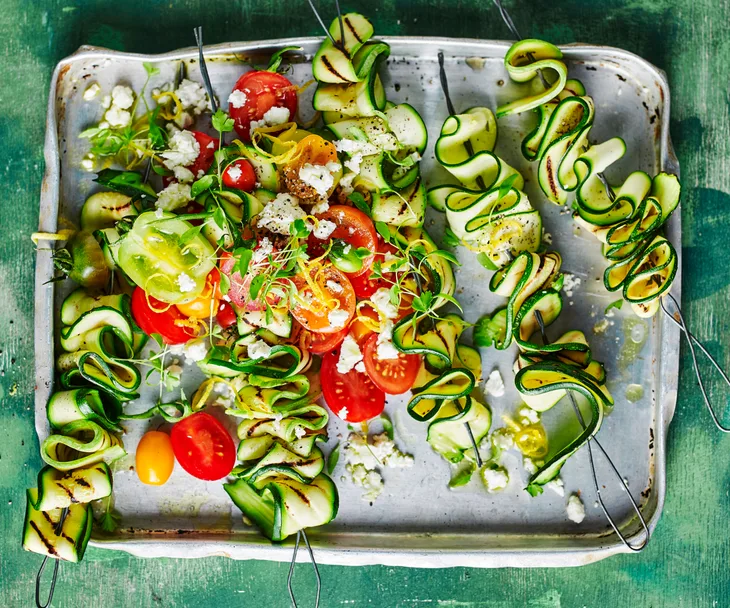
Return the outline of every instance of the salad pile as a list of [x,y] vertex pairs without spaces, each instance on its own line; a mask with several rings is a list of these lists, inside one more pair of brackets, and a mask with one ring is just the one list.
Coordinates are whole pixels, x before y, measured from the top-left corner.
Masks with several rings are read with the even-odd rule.
[[[593,360],[586,336],[576,329],[550,342],[543,330],[561,314],[564,281],[559,253],[545,249],[541,216],[524,194],[524,177],[494,154],[498,120],[489,108],[477,107],[447,117],[435,146],[436,158],[459,183],[425,189],[419,166],[428,142],[425,124],[413,106],[388,102],[377,68],[390,51],[364,16],[352,12],[333,22],[312,63],[313,81],[299,87],[286,77],[285,48],[273,55],[267,69],[243,72],[219,110],[213,91],[181,75],[175,82],[151,88],[159,70],[146,63],[147,82],[138,92],[120,83],[102,100],[103,118],[80,135],[90,145],[83,167],[95,172],[99,190],[85,201],[76,231],[42,236],[68,241],[53,254],[58,271],[78,285],[61,305],[57,389],[46,409],[52,433],[40,446],[45,465],[28,496],[24,548],[69,561],[81,560],[95,520],[90,503],[103,500],[95,515],[102,528],[111,532],[119,519],[111,507],[112,473],[109,465],[125,456],[122,422],[156,419],[160,429],[145,433],[136,450],[136,473],[143,484],[164,485],[177,463],[194,478],[220,481],[241,512],[274,542],[332,520],[338,512],[338,492],[322,449],[330,414],[365,430],[350,437],[348,469],[373,499],[378,493],[374,462],[410,467],[414,460],[396,450],[391,432],[368,439],[367,422],[383,415],[387,395],[407,394],[408,415],[425,423],[429,445],[458,469],[451,486],[467,484],[476,470],[490,492],[505,487],[507,476],[498,459],[502,450],[517,446],[532,470],[527,491],[536,496],[548,483],[558,488],[561,465],[599,429],[604,410],[613,404],[602,363]],[[497,117],[538,108],[541,122],[522,144],[526,158],[539,161],[538,181],[550,201],[565,205],[569,191],[577,191],[575,218],[605,243],[607,289],[619,290],[640,316],[653,314],[676,273],[676,255],[660,229],[679,201],[679,184],[675,176],[633,173],[613,197],[598,174],[622,153],[620,139],[590,146],[593,104],[579,81],[569,80],[559,49],[541,41],[521,41],[509,50],[505,63],[511,78],[530,83],[541,69],[551,84],[497,110]],[[469,324],[458,313],[453,253],[439,246],[423,227],[427,204],[446,214],[448,246],[465,245],[494,273],[489,288],[507,299],[505,306],[475,323],[476,346],[518,347],[515,384],[525,403],[517,419],[490,435],[491,409],[475,391],[483,370],[479,350],[460,341]],[[586,422],[549,442],[538,413],[556,406],[569,391],[577,393]],[[186,362],[196,364],[206,377],[192,395],[164,401],[179,385]],[[143,411],[133,405],[143,382],[159,384],[159,400]],[[314,120],[303,120],[299,93],[313,85]],[[235,442],[224,424],[225,414],[237,422]],[[500,377],[490,378],[487,390],[505,391]],[[100,88],[92,84],[83,96],[93,101]]]

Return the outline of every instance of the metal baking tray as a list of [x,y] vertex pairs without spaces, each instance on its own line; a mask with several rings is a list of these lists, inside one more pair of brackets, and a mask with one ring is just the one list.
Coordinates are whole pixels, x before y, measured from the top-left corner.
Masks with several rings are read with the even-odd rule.
[[[461,491],[448,490],[449,466],[425,441],[425,426],[407,417],[402,399],[389,398],[387,410],[395,422],[397,443],[416,458],[413,469],[384,471],[385,492],[372,506],[361,499],[359,489],[342,479],[342,463],[334,473],[340,492],[340,512],[334,523],[309,533],[318,562],[348,565],[379,564],[419,567],[505,567],[585,565],[624,550],[597,507],[585,448],[571,458],[563,469],[566,498],[549,491],[534,499],[523,491],[527,476],[516,453],[507,453],[504,461],[512,476],[507,490],[491,496],[476,481]],[[661,315],[641,324],[647,340],[634,358],[627,356],[632,315],[625,306],[604,334],[591,331],[616,295],[607,293],[599,280],[604,268],[597,240],[576,230],[570,215],[545,200],[534,180],[534,168],[521,157],[518,143],[536,118],[527,114],[500,120],[497,152],[526,176],[529,199],[543,213],[544,225],[564,259],[564,269],[582,279],[551,333],[577,327],[587,333],[597,359],[604,361],[616,406],[602,425],[599,437],[623,474],[652,528],[657,524],[664,503],[666,436],[676,403],[679,331]],[[93,535],[91,545],[149,557],[194,557],[224,555],[239,559],[291,560],[291,542],[274,546],[245,524],[220,484],[197,481],[177,467],[168,484],[160,488],[140,485],[132,469],[135,446],[148,423],[129,422],[124,440],[131,455],[115,466],[115,502],[123,517],[121,530],[110,536]],[[101,118],[100,98],[87,103],[81,95],[90,82],[98,82],[107,94],[116,83],[127,83],[139,90],[146,76],[141,62],[152,62],[161,69],[150,87],[173,79],[179,61],[186,61],[189,77],[201,81],[196,48],[149,56],[85,47],[58,64],[53,77],[48,110],[45,149],[46,171],[40,201],[40,230],[55,231],[60,218],[76,220],[83,201],[94,189],[93,177],[79,166],[89,144],[77,138],[78,133]],[[670,92],[664,73],[636,55],[614,48],[578,44],[562,47],[572,76],[582,79],[596,102],[597,116],[591,139],[596,143],[618,134],[626,140],[629,153],[608,171],[609,179],[624,179],[631,170],[679,171],[669,137]],[[383,37],[391,46],[391,56],[381,71],[389,100],[414,104],[429,126],[430,143],[422,165],[428,185],[452,181],[434,161],[433,146],[447,111],[439,83],[437,53],[443,50],[456,111],[477,105],[495,106],[520,95],[519,86],[510,82],[502,63],[509,42],[439,38]],[[36,278],[36,427],[40,438],[49,434],[44,408],[53,388],[54,330],[58,307],[69,287],[47,282],[52,272],[50,252],[38,251]],[[297,84],[311,80],[310,60],[320,41],[316,37],[217,45],[205,48],[212,84],[223,102],[248,61],[264,65],[273,50],[290,45],[303,47],[289,75]],[[477,264],[473,255],[461,248],[457,295],[470,321],[502,304],[487,288],[490,273]],[[520,401],[512,383],[514,352],[482,352],[484,375],[498,367],[508,385],[505,397],[488,399],[496,427],[503,425],[499,415],[514,411]],[[599,457],[597,466],[607,504],[627,536],[636,539],[641,532],[620,489]],[[588,516],[579,526],[566,519],[565,505],[568,494],[581,490]],[[681,252],[680,214],[675,214],[667,225],[668,237]],[[330,425],[330,445],[348,435],[346,425],[333,416]],[[644,398],[631,404],[624,395],[629,382],[644,386]],[[425,226],[439,239],[444,218],[429,211]],[[308,87],[300,106],[309,107],[313,87]],[[672,292],[678,298],[682,277],[677,277]],[[553,414],[543,416],[549,431]],[[140,401],[153,399],[147,392]]]

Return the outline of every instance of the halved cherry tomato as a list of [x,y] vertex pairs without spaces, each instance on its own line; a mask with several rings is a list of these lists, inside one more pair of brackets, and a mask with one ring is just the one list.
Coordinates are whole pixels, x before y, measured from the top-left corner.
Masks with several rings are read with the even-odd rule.
[[205,174],[213,163],[215,153],[218,148],[218,139],[198,131],[191,131],[199,145],[200,149],[198,156],[192,164],[186,167],[193,173],[194,179],[198,179],[198,176],[201,171]]
[[250,71],[240,77],[233,88],[233,91],[241,91],[245,96],[245,102],[239,107],[235,107],[233,103],[229,103],[229,114],[234,119],[236,132],[245,141],[251,141],[250,126],[252,121],[262,119],[265,113],[273,107],[284,107],[289,110],[290,120],[294,120],[297,109],[297,88],[284,76],[275,72],[263,71]]
[[[319,220],[327,220],[335,223],[336,227],[328,239],[340,239],[348,243],[354,248],[362,247],[374,252],[378,251],[378,235],[372,220],[364,213],[353,207],[342,205],[333,205],[325,212],[316,216]],[[325,242],[311,235],[308,239],[308,252],[311,257],[316,257],[324,252]],[[358,272],[348,273],[348,276],[359,276],[369,272],[375,256],[371,255],[362,260],[362,267]]]
[[[302,274],[294,276],[293,282],[298,291],[299,302],[292,308],[291,313],[304,328],[311,331],[331,334],[336,333],[348,325],[354,314],[356,301],[355,293],[349,280],[345,274],[330,265],[325,265],[312,270],[310,276],[310,280],[315,286],[315,290]],[[330,319],[335,310],[347,312],[347,318],[333,324]],[[340,306],[335,306],[336,301]]]
[[350,332],[356,341],[361,344],[364,338],[374,332],[370,325],[363,320],[361,320],[361,317],[366,317],[372,319],[377,323],[378,319],[378,315],[376,311],[369,306],[363,306],[358,309],[355,317],[350,325]]
[[412,387],[417,377],[421,362],[420,355],[407,355],[403,353],[399,353],[397,358],[391,359],[380,359],[377,354],[377,335],[372,333],[363,344],[363,361],[368,375],[376,386],[388,394],[395,395],[404,393]]
[[185,343],[196,334],[190,329],[175,321],[184,321],[188,318],[175,307],[147,295],[140,287],[136,287],[132,295],[131,308],[133,319],[146,335],[158,334],[163,337],[164,342],[171,345]]
[[218,311],[216,315],[216,319],[219,325],[224,329],[229,327],[236,323],[237,319],[236,313],[232,306],[227,301],[220,301]]
[[149,431],[140,439],[135,455],[135,470],[141,482],[148,485],[162,485],[166,483],[173,471],[175,460],[171,439],[168,434],[158,431]]
[[223,173],[222,178],[223,184],[227,187],[249,192],[254,189],[257,179],[255,171],[251,163],[245,159],[238,159],[227,166]]
[[359,372],[353,369],[345,374],[340,373],[337,369],[337,363],[339,359],[339,349],[323,355],[320,373],[324,398],[330,410],[342,419],[351,422],[361,422],[378,416],[383,412],[385,404],[385,393],[375,385],[367,374]]
[[208,274],[205,287],[201,295],[190,302],[183,303],[177,305],[178,310],[186,316],[200,319],[204,319],[217,315],[218,303],[222,295],[220,291],[220,273],[216,267]]
[[318,355],[322,355],[331,351],[338,347],[342,342],[348,333],[348,327],[346,327],[335,333],[310,332],[311,339],[310,342],[309,351],[313,354]]
[[174,454],[183,469],[196,478],[211,481],[221,479],[230,473],[235,463],[236,453],[234,444],[230,435],[223,425],[209,413],[199,412],[185,418],[174,425],[171,432],[171,437]]

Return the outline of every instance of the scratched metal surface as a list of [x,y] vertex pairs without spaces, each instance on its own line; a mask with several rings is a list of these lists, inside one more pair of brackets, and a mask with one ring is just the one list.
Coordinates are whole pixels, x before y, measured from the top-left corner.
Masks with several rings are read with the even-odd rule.
[[[494,566],[574,565],[592,562],[622,549],[595,506],[586,450],[574,456],[562,470],[567,493],[582,490],[588,517],[579,527],[565,518],[565,499],[550,492],[533,499],[522,490],[527,477],[515,452],[504,457],[512,479],[505,492],[489,496],[476,482],[458,493],[447,490],[449,467],[425,442],[425,427],[404,414],[403,400],[391,398],[387,408],[395,422],[398,444],[417,459],[413,470],[385,470],[386,490],[373,506],[360,499],[360,491],[342,478],[342,465],[334,472],[340,492],[340,512],[334,523],[311,533],[320,562],[354,565],[375,563],[429,567],[449,565]],[[644,325],[648,338],[638,357],[623,361],[629,312],[618,313],[605,333],[593,334],[592,329],[616,295],[605,292],[599,279],[604,267],[596,240],[575,230],[569,216],[544,200],[533,178],[533,169],[519,154],[519,142],[535,118],[528,116],[500,120],[497,153],[524,173],[531,202],[543,213],[544,225],[564,259],[564,270],[582,278],[582,284],[566,301],[562,316],[549,330],[556,335],[569,328],[581,328],[589,338],[596,358],[605,362],[616,406],[598,435],[628,481],[633,494],[654,526],[659,518],[664,498],[664,442],[675,405],[678,361],[677,332],[658,317]],[[124,441],[131,456],[115,466],[115,501],[124,519],[121,531],[112,537],[92,539],[94,544],[147,556],[187,557],[222,554],[238,558],[290,560],[288,547],[273,547],[242,522],[220,484],[194,480],[178,468],[164,488],[143,487],[132,470],[134,449],[149,422],[128,423]],[[98,82],[107,93],[119,81],[139,89],[145,76],[141,61],[154,61],[161,70],[150,87],[172,79],[179,58],[188,61],[189,76],[200,80],[194,52],[187,50],[155,57],[111,53],[102,49],[84,49],[58,66],[50,102],[46,154],[47,172],[41,205],[41,229],[54,230],[57,217],[76,219],[81,205],[94,188],[90,175],[79,168],[87,146],[76,139],[78,132],[101,117],[100,99],[88,103],[80,97],[90,82]],[[626,139],[628,154],[609,171],[609,178],[622,179],[632,170],[677,170],[668,134],[669,94],[663,75],[644,60],[623,51],[582,45],[565,48],[572,77],[581,78],[596,101],[597,119],[591,138],[595,143],[617,134]],[[408,101],[420,111],[429,128],[430,142],[423,169],[429,185],[449,180],[433,161],[432,148],[447,112],[438,81],[436,50],[445,51],[454,104],[462,110],[474,105],[494,106],[519,95],[519,87],[509,82],[501,62],[508,43],[424,38],[389,38],[393,54],[382,72],[389,98],[395,102]],[[36,425],[41,438],[47,434],[45,411],[52,373],[52,318],[66,290],[44,284],[50,273],[48,254],[39,252],[36,283],[36,365],[40,388],[36,395]],[[318,43],[314,38],[216,46],[207,50],[214,88],[224,100],[241,71],[241,59],[265,57],[272,48],[294,43],[313,53]],[[481,268],[467,251],[459,250],[458,296],[470,321],[501,304],[486,289],[490,273]],[[494,427],[501,425],[500,414],[512,412],[519,400],[510,379],[513,356],[483,350],[484,373],[498,366],[508,385],[508,393],[500,399],[487,398],[494,415]],[[618,485],[608,483],[607,504],[629,535],[638,532]],[[548,431],[573,413],[558,406],[543,417]],[[644,399],[628,404],[624,392],[629,382],[644,386]],[[302,83],[312,76],[308,62],[295,63],[292,80]],[[335,418],[330,425],[331,445],[348,432],[345,425]],[[440,237],[442,218],[433,212],[426,221],[428,229]],[[679,216],[669,224],[669,235],[679,249]],[[134,412],[152,401],[154,389],[145,389]],[[194,387],[201,377],[190,373],[185,388]],[[466,64],[467,57],[483,57],[483,62]],[[607,479],[608,471],[599,460],[598,471]],[[301,106],[310,105],[306,93]]]

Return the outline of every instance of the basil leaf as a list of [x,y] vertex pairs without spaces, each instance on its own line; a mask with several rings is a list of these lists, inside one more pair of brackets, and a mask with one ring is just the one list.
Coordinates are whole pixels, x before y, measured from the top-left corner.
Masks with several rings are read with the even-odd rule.
[[348,196],[348,200],[350,200],[356,208],[364,213],[370,217],[371,215],[371,209],[364,197],[361,193],[357,192],[353,192]]
[[258,296],[260,291],[263,286],[265,281],[265,277],[262,273],[253,277],[250,285],[249,292],[251,299],[255,300]]
[[218,207],[213,214],[214,221],[218,227],[222,230],[226,228],[226,218],[224,213],[222,209]]
[[213,186],[216,181],[216,176],[212,175],[204,175],[203,177],[194,182],[191,188],[191,197],[195,199],[201,194],[209,189]]
[[239,248],[235,250],[234,255],[238,257],[238,259],[234,268],[234,272],[238,272],[242,278],[245,276],[248,270],[249,265],[253,254],[252,250],[244,248]]
[[151,186],[143,181],[143,177],[140,173],[132,171],[123,171],[112,169],[104,169],[98,173],[94,181],[110,189],[132,197],[148,197],[152,200],[157,200],[157,194]]
[[512,186],[517,179],[519,174],[513,174],[502,182],[502,183],[499,187],[499,198],[501,199],[505,197],[509,192],[511,190]]
[[485,268],[493,271],[499,269],[484,252],[480,252],[477,256],[477,261]]
[[619,310],[622,308],[624,301],[623,299],[619,299],[609,304],[605,309],[604,314],[609,312],[609,310],[614,309],[614,308]]
[[430,254],[431,255],[445,259],[450,262],[458,266],[461,266],[461,264],[456,256],[450,252],[440,249],[435,251]]
[[376,229],[381,236],[385,242],[390,242],[391,238],[391,233],[389,228],[387,224],[383,222],[375,222]]
[[179,244],[182,246],[186,245],[194,239],[199,236],[203,226],[203,224],[192,227],[184,232],[179,238]]

